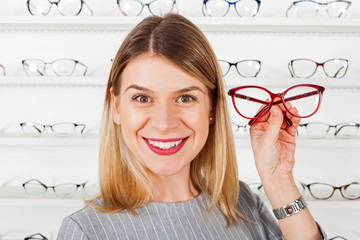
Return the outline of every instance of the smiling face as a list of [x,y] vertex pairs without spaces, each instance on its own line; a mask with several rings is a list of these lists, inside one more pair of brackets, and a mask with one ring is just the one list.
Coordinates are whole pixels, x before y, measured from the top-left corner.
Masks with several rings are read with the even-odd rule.
[[132,60],[126,67],[121,75],[121,88],[118,96],[112,95],[114,122],[121,125],[122,134],[127,146],[138,160],[155,175],[164,176],[170,176],[178,174],[189,174],[190,163],[197,155],[203,147],[207,139],[209,130],[211,106],[208,90],[203,83],[186,73],[173,63],[158,56],[151,56],[143,54]]

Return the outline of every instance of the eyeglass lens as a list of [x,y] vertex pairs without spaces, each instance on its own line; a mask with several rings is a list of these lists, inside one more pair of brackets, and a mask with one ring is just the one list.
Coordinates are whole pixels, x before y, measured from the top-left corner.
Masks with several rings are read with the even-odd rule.
[[207,15],[215,17],[221,17],[225,16],[228,12],[230,8],[231,5],[234,5],[235,10],[238,15],[242,17],[252,17],[256,15],[258,11],[259,6],[259,2],[254,0],[242,0],[234,2],[232,2],[225,0],[207,0],[209,1],[204,1],[205,6],[205,10],[207,14]]
[[[305,78],[307,78],[313,76],[316,71],[319,64],[309,59],[296,59],[291,61],[291,63],[292,71],[296,77]],[[348,63],[346,60],[342,59],[332,59],[323,63],[323,69],[325,73],[328,77],[335,78],[340,78],[344,77],[347,71],[348,67]]]
[[[248,87],[246,88],[241,88],[235,92],[234,103],[236,108],[242,116],[250,119],[255,117],[258,111],[265,103],[269,103],[271,97],[269,93],[261,88]],[[297,117],[306,117],[312,114],[317,110],[320,103],[320,92],[316,89],[312,87],[303,86],[293,88],[286,92],[284,96],[285,102],[289,103],[298,110]],[[254,101],[248,99],[250,98],[255,99],[260,101]],[[298,96],[305,96],[307,97],[298,98]],[[242,96],[244,97],[236,97],[236,95]]]
[[122,13],[127,16],[136,16],[140,14],[143,10],[144,7],[147,6],[152,15],[162,15],[168,12],[171,12],[173,8],[175,3],[174,0],[158,0],[150,1],[152,2],[146,4],[140,1],[136,0],[118,0],[118,5]]
[[63,15],[74,16],[79,14],[82,8],[82,1],[80,0],[60,0],[57,2],[51,2],[48,0],[31,0],[29,1],[28,2],[28,8],[31,14],[37,16],[42,16],[47,15],[50,11],[53,4],[57,6],[58,11]]
[[293,6],[296,13],[298,17],[308,18],[312,18],[317,16],[321,8],[321,6],[324,6],[329,17],[334,18],[339,18],[345,16],[346,13],[351,4],[349,1],[333,1],[326,3],[321,3],[313,1],[296,1]]
[[235,66],[237,71],[240,76],[245,77],[256,77],[260,71],[261,67],[261,61],[255,60],[243,60],[235,63],[231,63],[227,61],[223,60],[218,60],[220,66],[223,74],[224,76],[228,74],[229,73],[232,66]]

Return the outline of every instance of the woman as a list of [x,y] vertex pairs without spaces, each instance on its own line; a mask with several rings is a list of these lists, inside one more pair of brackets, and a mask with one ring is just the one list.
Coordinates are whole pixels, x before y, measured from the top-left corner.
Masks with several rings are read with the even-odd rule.
[[[148,17],[132,30],[122,44],[114,60],[107,87],[103,117],[99,166],[100,194],[87,202],[88,206],[64,219],[58,239],[255,239],[325,239],[307,208],[279,221],[279,226],[257,195],[251,192],[245,183],[238,181],[235,150],[229,115],[227,111],[225,89],[217,59],[206,38],[196,26],[180,15],[170,14],[161,17]],[[257,121],[251,128],[251,140],[257,168],[267,195],[274,209],[279,208],[293,202],[301,196],[293,180],[292,171],[294,165],[295,135],[300,119],[288,115],[294,125],[290,127],[283,122],[282,108],[273,105],[271,112]]]

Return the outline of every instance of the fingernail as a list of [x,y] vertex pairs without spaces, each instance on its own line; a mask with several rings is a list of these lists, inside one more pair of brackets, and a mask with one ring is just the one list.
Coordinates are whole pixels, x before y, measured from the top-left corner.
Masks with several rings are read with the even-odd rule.
[[279,114],[279,110],[275,108],[273,108],[272,111],[271,111],[273,115],[278,115]]

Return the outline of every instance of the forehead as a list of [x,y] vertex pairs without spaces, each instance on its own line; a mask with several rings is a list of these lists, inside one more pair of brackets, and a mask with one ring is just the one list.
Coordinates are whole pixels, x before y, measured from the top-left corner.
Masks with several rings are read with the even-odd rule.
[[135,58],[127,64],[121,75],[121,93],[129,86],[134,84],[148,88],[154,91],[170,91],[174,90],[175,91],[181,88],[186,88],[191,86],[195,86],[201,89],[206,93],[206,86],[199,80],[183,70],[178,66],[169,60],[163,57],[155,55],[144,54]]

